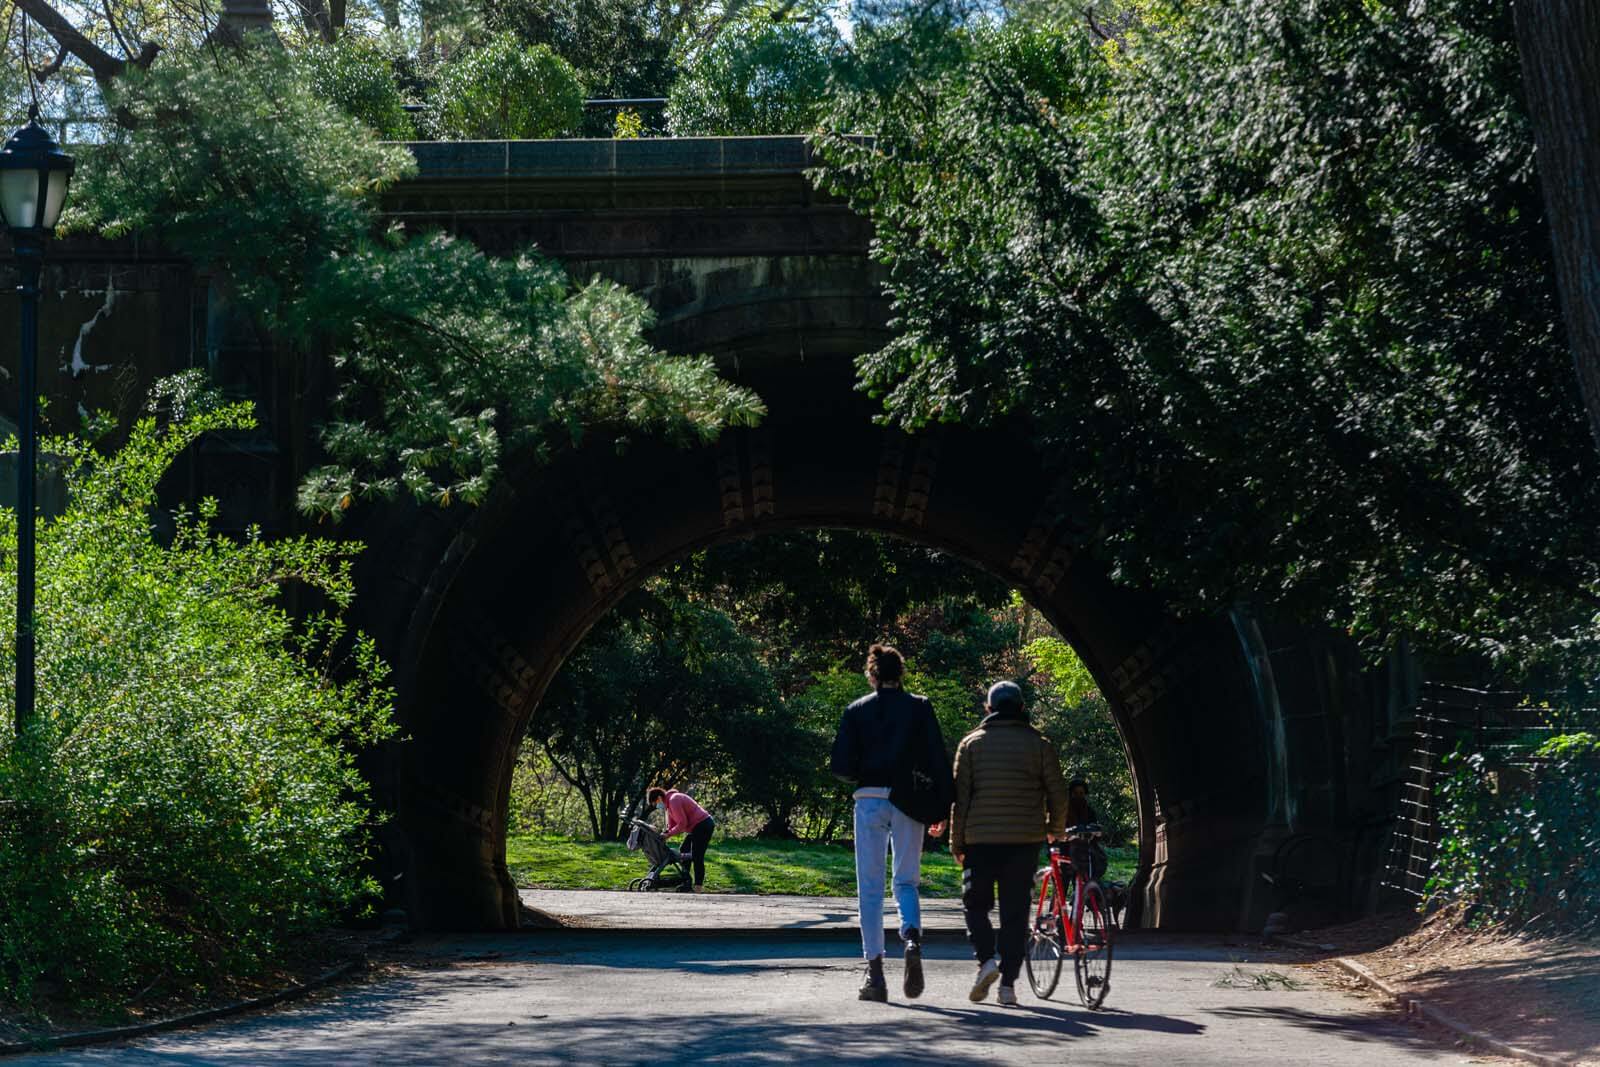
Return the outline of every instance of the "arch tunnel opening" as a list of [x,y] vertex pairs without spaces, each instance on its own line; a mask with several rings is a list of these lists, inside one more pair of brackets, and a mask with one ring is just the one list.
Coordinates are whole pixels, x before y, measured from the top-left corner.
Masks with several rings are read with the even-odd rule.
[[[669,564],[625,593],[566,659],[533,712],[506,790],[507,867],[519,887],[621,888],[640,874],[638,859],[601,844],[627,835],[631,818],[650,815],[643,799],[650,784],[685,789],[712,810],[721,836],[707,866],[712,889],[849,896],[855,889],[847,854],[821,847],[850,836],[850,794],[828,771],[833,731],[845,705],[867,691],[859,667],[870,642],[894,643],[908,658],[907,688],[932,699],[948,753],[981,719],[986,688],[997,679],[1018,680],[1026,690],[1031,720],[1057,747],[1066,776],[1089,779],[1098,815],[1110,831],[1114,878],[1127,882],[1136,874],[1140,837],[1138,795],[1128,752],[1097,684],[1056,628],[1002,578],[909,540],[864,532],[820,529],[763,534],[719,543]],[[925,865],[924,886],[937,895],[953,895],[960,879],[937,849]],[[573,854],[589,857],[587,870],[574,863]]]
[[881,331],[795,332],[768,326],[721,354],[725,371],[766,399],[763,422],[696,446],[650,439],[623,442],[594,433],[547,463],[505,468],[489,501],[469,512],[422,509],[374,517],[365,572],[373,576],[355,622],[375,634],[395,665],[398,715],[407,741],[385,749],[372,776],[375,797],[392,815],[383,832],[384,852],[413,924],[433,928],[503,928],[518,925],[520,902],[504,854],[509,786],[524,736],[551,681],[588,632],[649,576],[702,550],[767,534],[822,529],[870,531],[943,552],[1021,592],[1074,648],[1102,691],[1135,773],[1139,834],[1129,916],[1142,926],[1200,930],[1260,929],[1275,901],[1265,875],[1285,842],[1312,832],[1342,851],[1337,870],[1367,872],[1338,886],[1346,905],[1377,883],[1370,865],[1395,792],[1381,765],[1396,718],[1381,711],[1382,685],[1321,637],[1236,617],[1177,617],[1156,594],[1115,584],[1101,565],[1066,471],[1044,467],[1023,425],[939,426],[912,434],[881,424],[878,404],[855,388],[852,357],[882,340]]
[[376,797],[394,814],[383,839],[414,923],[430,927],[499,928],[517,925],[519,900],[505,860],[506,804],[520,742],[550,681],[587,632],[648,576],[700,550],[762,534],[811,529],[871,530],[940,551],[998,578],[1036,607],[1074,647],[1102,690],[1137,774],[1139,863],[1130,914],[1141,925],[1214,930],[1258,926],[1269,906],[1259,880],[1260,855],[1274,846],[1272,785],[1280,780],[1272,724],[1263,720],[1259,667],[1229,619],[1175,619],[1157,599],[1113,584],[1093,559],[1073,507],[1019,436],[999,430],[942,429],[912,436],[874,423],[868,400],[798,380],[767,385],[770,416],[756,429],[733,431],[702,447],[591,439],[556,464],[507,473],[492,500],[464,519],[418,512],[411,537],[382,543],[367,566],[392,572],[391,593],[369,596],[366,609],[394,654],[405,743],[391,747],[376,778]]

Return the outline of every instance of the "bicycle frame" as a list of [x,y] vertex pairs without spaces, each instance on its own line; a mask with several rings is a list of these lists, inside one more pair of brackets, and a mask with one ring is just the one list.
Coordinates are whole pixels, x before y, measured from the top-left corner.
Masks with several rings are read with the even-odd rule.
[[[1075,956],[1098,950],[1098,946],[1086,946],[1078,937],[1087,887],[1092,880],[1067,856],[1068,845],[1064,842],[1051,844],[1049,848],[1050,865],[1044,882],[1055,882],[1055,900],[1062,903],[1069,900],[1066,893],[1067,875],[1070,871],[1073,881],[1073,892],[1070,898],[1070,911],[1062,916],[1062,925],[1066,951]],[[1035,915],[1035,927],[1046,916],[1048,895],[1041,884]]]

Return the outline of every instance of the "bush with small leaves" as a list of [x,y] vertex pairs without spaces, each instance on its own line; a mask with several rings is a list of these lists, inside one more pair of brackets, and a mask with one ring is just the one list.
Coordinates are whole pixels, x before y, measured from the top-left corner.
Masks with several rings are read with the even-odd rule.
[[380,137],[389,140],[406,140],[416,137],[414,125],[404,109],[404,100],[394,74],[391,57],[385,53],[380,44],[368,38],[347,34],[334,43],[318,43],[308,47],[300,57],[315,93],[335,104],[346,114],[366,124]]
[[583,94],[581,84],[572,66],[545,45],[524,46],[508,34],[501,34],[486,45],[455,58],[443,67],[429,99],[429,114],[435,134],[445,139],[534,139],[569,135],[582,120]]
[[[1430,895],[1471,904],[1481,920],[1526,922],[1556,930],[1593,930],[1600,914],[1600,867],[1593,860],[1600,847],[1600,732],[1577,730],[1524,746],[1502,744],[1490,751],[1459,750],[1446,758],[1439,794],[1438,820],[1440,843],[1426,889]],[[1522,746],[1523,754],[1513,769],[1506,766],[1507,752]]]
[[643,136],[644,122],[639,112],[631,108],[622,108],[616,113],[613,126],[613,138],[618,139],[636,139]]
[[729,25],[710,47],[674,83],[667,102],[667,126],[674,136],[782,135],[807,133],[816,126],[828,90],[829,50],[819,36],[803,25],[739,20]]
[[[214,503],[178,515],[170,544],[157,541],[150,522],[158,481],[181,452],[207,431],[247,427],[247,408],[216,404],[184,379],[160,393],[164,413],[139,420],[124,448],[104,457],[75,439],[50,442],[50,450],[64,456],[71,499],[63,516],[42,525],[38,545],[38,709],[19,739],[15,734],[12,679],[0,683],[0,999],[25,1007],[42,980],[74,1000],[114,1006],[139,989],[168,996],[262,969],[302,935],[372,898],[374,888],[363,870],[372,818],[352,751],[390,736],[390,698],[384,667],[367,640],[346,631],[339,615],[351,601],[350,545],[299,538],[268,542],[253,533],[240,541],[211,531]],[[310,588],[329,612],[296,621],[279,600],[290,583]],[[0,587],[0,616],[13,619],[16,584],[9,568]],[[0,511],[0,550],[14,552],[15,514]],[[14,630],[0,634],[0,659],[13,663]]]

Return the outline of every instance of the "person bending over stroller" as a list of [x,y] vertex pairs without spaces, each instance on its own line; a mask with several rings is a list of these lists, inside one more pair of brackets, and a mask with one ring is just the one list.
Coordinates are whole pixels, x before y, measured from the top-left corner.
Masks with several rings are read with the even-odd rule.
[[693,864],[693,886],[686,880],[682,888],[692,891],[703,888],[705,871],[704,859],[714,828],[714,821],[710,814],[687,794],[676,790],[660,787],[652,787],[647,794],[648,803],[666,812],[667,825],[662,835],[669,840],[681,831],[686,835],[680,850]]

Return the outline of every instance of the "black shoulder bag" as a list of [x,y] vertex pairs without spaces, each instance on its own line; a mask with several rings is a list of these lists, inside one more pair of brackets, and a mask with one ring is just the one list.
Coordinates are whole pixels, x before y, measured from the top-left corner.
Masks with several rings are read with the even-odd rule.
[[906,732],[904,747],[897,763],[889,799],[894,806],[911,818],[927,826],[949,818],[953,795],[952,773],[941,745],[935,742],[928,726],[934,721],[930,701],[909,695],[912,720]]

